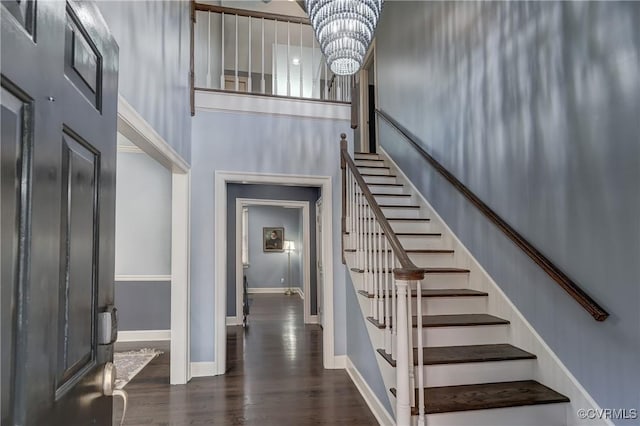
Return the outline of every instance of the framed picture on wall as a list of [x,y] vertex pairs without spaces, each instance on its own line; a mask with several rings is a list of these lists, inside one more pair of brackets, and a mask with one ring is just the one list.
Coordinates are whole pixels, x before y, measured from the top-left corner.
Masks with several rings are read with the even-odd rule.
[[284,227],[263,227],[263,252],[284,252]]

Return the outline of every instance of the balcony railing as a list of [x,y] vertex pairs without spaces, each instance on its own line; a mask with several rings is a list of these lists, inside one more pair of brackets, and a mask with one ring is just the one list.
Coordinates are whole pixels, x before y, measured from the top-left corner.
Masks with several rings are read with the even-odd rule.
[[334,75],[328,66],[307,18],[258,12],[199,3],[194,3],[193,50],[193,89],[198,90],[228,91],[262,95],[311,99],[337,102],[351,102],[351,77]]

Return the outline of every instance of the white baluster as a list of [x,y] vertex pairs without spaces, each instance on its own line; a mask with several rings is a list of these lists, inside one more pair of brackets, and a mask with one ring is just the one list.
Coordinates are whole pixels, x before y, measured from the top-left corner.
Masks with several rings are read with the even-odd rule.
[[382,229],[378,223],[378,245],[377,243],[378,251],[377,250],[379,270],[380,269],[378,276],[379,281],[378,286],[378,321],[385,325],[384,299],[385,301],[383,285],[384,274],[386,274],[386,269],[383,268],[383,260],[382,255],[386,256],[386,252],[383,252],[382,243],[383,236],[382,235]]
[[212,40],[211,33],[211,17],[212,13],[207,11],[208,19],[208,27],[207,50],[207,56],[206,54],[207,62],[207,67],[206,82],[207,88],[212,88],[211,77],[211,38]]
[[300,32],[300,44],[299,49],[300,47],[299,69],[299,96],[302,97],[304,96],[303,91],[303,36],[303,24],[301,23],[299,24]]
[[[393,273],[391,276],[391,288],[393,301],[392,304],[392,337],[391,341],[392,347],[392,359],[397,360],[397,349],[398,341],[397,343],[398,332],[397,317],[398,319],[397,307],[398,299],[396,281],[395,276]],[[392,251],[391,255],[391,259],[392,269],[396,267],[395,252]]]
[[371,222],[370,235],[372,242],[372,261],[373,259],[372,278],[373,295],[372,304],[372,316],[375,320],[379,320],[378,303],[378,279],[377,281],[379,267],[378,262],[376,250],[377,248],[376,228],[377,224],[377,220],[374,215]]
[[221,47],[221,66],[220,85],[221,90],[225,90],[225,52],[225,33],[224,29],[225,23],[225,15],[223,12],[221,15],[221,38],[222,42]]
[[287,58],[286,62],[287,72],[287,96],[291,96],[291,92],[290,71],[290,60],[291,62],[290,55],[290,22],[287,22]]
[[388,238],[386,235],[384,239],[385,261],[385,268],[386,272],[385,277],[385,325],[385,350],[388,354],[392,354],[391,343],[391,332],[390,317],[391,319],[390,307],[392,300],[390,284],[392,273],[392,265],[390,265],[389,259],[391,255],[388,250]]
[[274,75],[273,79],[275,87],[272,90],[273,94],[279,95],[278,88],[278,75],[277,70],[278,66],[277,65],[279,61],[278,35],[278,22],[279,21],[275,20],[275,30],[274,28],[275,36],[275,44],[274,42],[275,50],[275,54],[272,53],[273,58],[274,57],[272,66],[273,70],[273,75]]
[[249,15],[248,20],[248,73],[247,90],[248,94],[252,92],[252,35],[251,18]]
[[264,18],[261,18],[261,93],[264,94],[265,92],[265,88],[264,67],[264,56],[265,52],[264,41]]
[[239,87],[238,66],[238,15],[235,15],[235,92],[239,91]]
[[411,424],[411,398],[410,371],[413,367],[409,362],[409,353],[411,350],[408,337],[411,334],[410,325],[407,321],[408,316],[407,297],[407,293],[410,288],[408,281],[396,279],[397,294],[397,316],[393,318],[398,328],[397,339],[398,355],[396,361],[396,425],[407,426]]
[[[408,335],[408,346],[409,350],[408,352],[409,362],[408,360],[410,366],[414,366],[413,357],[413,343],[412,320],[413,316],[412,309],[412,304],[411,295],[413,286],[411,281],[409,281],[408,291],[407,296],[407,318],[409,326]],[[411,406],[414,407],[415,405],[415,392],[412,391],[415,389],[415,369],[410,367],[409,372],[410,386],[412,390],[411,394]],[[422,330],[417,330],[418,334],[422,332]]]

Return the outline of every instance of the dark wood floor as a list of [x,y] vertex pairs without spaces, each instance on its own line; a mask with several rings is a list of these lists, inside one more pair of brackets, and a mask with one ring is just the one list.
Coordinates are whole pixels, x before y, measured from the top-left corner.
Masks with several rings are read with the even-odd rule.
[[[251,295],[252,301],[249,328],[228,327],[227,344],[227,375],[194,379],[187,385],[169,386],[169,357],[167,352],[154,360],[124,388],[129,394],[129,406],[125,421],[127,425],[169,424],[174,425],[373,425],[378,423],[344,370],[324,370],[322,366],[322,329],[318,326],[304,325],[302,300],[297,296],[271,295]],[[121,413],[121,401],[117,399],[114,403],[114,425],[118,424]]]

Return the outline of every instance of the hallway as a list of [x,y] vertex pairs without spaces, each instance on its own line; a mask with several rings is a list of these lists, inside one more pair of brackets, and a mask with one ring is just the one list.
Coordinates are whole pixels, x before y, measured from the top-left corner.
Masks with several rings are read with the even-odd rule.
[[[255,294],[250,296],[252,301],[248,328],[228,327],[227,342],[227,359],[228,371],[226,375],[210,378],[195,378],[187,385],[168,386],[169,358],[167,352],[155,359],[125,387],[130,399],[125,425],[164,424],[180,425],[193,424],[246,425],[376,425],[376,420],[344,370],[323,370],[322,365],[322,329],[317,325],[303,325],[303,307],[299,296]],[[117,400],[114,404],[114,425],[118,424],[121,413],[121,402]]]

